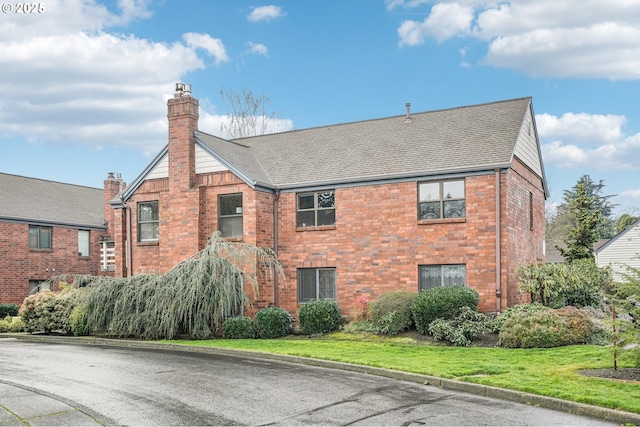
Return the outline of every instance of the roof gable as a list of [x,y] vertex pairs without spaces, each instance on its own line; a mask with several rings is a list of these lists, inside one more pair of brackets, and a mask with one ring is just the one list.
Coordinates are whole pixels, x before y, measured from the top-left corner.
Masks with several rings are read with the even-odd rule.
[[82,228],[90,228],[105,229],[103,190],[99,189],[21,176],[0,173],[0,220],[22,222]]

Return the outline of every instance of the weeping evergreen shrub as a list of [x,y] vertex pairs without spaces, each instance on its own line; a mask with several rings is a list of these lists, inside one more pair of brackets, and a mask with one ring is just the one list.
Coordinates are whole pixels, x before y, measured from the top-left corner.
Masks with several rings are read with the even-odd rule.
[[298,318],[302,332],[307,335],[320,335],[338,329],[342,320],[340,310],[338,305],[335,301],[321,300],[314,300],[306,303],[301,306],[298,313]]
[[97,277],[78,277],[76,282],[88,285],[77,303],[85,306],[86,329],[95,333],[104,333],[119,337],[132,337],[144,339],[173,339],[183,334],[199,339],[209,338],[222,327],[223,322],[240,307],[251,305],[249,297],[245,292],[245,284],[256,297],[258,293],[258,275],[269,281],[274,274],[282,275],[282,268],[272,250],[261,248],[248,244],[224,241],[219,232],[215,232],[209,240],[205,248],[190,258],[181,262],[163,275],[141,274],[127,278]]
[[223,331],[222,336],[226,339],[250,339],[255,338],[255,326],[253,321],[250,317],[242,316],[240,317],[233,317],[224,321],[223,326]]
[[289,335],[292,331],[292,319],[287,311],[278,307],[266,307],[257,312],[255,317],[258,335],[261,338],[265,338],[270,339],[283,337]]

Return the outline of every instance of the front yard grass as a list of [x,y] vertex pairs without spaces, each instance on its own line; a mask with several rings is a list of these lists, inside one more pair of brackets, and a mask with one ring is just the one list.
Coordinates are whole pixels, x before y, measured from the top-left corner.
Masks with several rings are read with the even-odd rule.
[[640,383],[619,381],[581,376],[578,371],[582,369],[612,368],[612,348],[608,346],[579,345],[546,349],[510,349],[494,347],[455,347],[436,345],[406,337],[378,337],[364,334],[358,335],[336,332],[318,337],[292,336],[280,339],[263,340],[259,339],[239,340],[165,341],[169,343],[254,351],[322,359],[371,366],[487,385],[636,413],[640,413]]

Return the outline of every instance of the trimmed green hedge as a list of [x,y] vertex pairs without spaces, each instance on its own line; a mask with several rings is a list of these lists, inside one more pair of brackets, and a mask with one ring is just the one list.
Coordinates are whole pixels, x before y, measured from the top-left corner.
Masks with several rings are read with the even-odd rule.
[[458,315],[462,307],[468,307],[473,310],[477,310],[479,298],[478,292],[470,288],[461,286],[441,286],[420,292],[414,300],[412,306],[412,311],[417,330],[424,335],[429,333],[429,326],[435,319],[450,319]]
[[306,303],[301,306],[298,313],[298,319],[303,333],[307,335],[320,335],[338,329],[341,323],[341,313],[338,305],[335,301],[319,300],[315,300]]
[[261,338],[277,338],[289,335],[292,331],[292,320],[288,312],[282,308],[272,307],[268,307],[260,310],[255,317],[258,335]]

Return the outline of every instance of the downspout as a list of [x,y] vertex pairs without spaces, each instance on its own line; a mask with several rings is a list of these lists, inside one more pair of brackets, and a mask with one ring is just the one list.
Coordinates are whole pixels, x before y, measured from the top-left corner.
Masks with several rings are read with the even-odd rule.
[[501,215],[500,194],[501,190],[500,185],[500,169],[495,169],[495,192],[496,198],[495,202],[496,208],[495,214],[496,222],[496,230],[495,228],[496,241],[495,245],[496,259],[495,265],[496,271],[496,311],[499,315],[501,311]]
[[126,228],[125,259],[125,264],[126,272],[125,277],[129,277],[131,274],[131,260],[132,262],[131,253],[131,247],[132,249],[131,240],[131,218],[130,209],[126,203],[121,199],[124,207],[125,213]]
[[[275,195],[273,205],[273,222],[274,244],[274,253],[277,261],[278,259],[278,203],[280,195],[280,190],[276,188]],[[274,266],[274,306],[278,308],[278,288],[279,286],[277,269]]]

